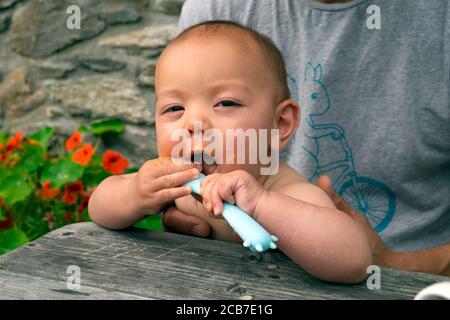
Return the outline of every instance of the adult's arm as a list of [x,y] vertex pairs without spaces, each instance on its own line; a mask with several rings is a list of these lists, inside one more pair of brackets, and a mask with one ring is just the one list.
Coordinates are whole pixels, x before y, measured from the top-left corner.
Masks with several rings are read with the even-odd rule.
[[382,239],[366,219],[363,214],[352,208],[345,200],[332,190],[331,181],[327,176],[323,176],[317,181],[317,185],[323,189],[331,198],[338,209],[344,212],[348,215],[362,228],[369,239],[374,264],[383,267],[421,272],[450,276],[450,243],[435,248],[420,250],[409,252],[400,252],[392,250],[384,243]]

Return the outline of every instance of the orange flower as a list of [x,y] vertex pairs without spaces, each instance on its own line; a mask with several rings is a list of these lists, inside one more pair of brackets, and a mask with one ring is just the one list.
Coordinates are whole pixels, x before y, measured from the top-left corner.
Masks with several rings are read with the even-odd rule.
[[27,144],[30,145],[40,146],[41,145],[38,141],[31,139],[27,138],[26,141]]
[[3,144],[0,143],[0,152],[3,148]]
[[114,152],[114,151],[109,150],[104,153],[103,158],[103,166],[105,170],[111,173],[116,174],[121,174],[125,171],[124,170],[128,168],[129,164],[128,160],[124,157],[118,152]]
[[78,198],[78,195],[82,193],[83,189],[83,185],[82,183],[78,181],[79,182],[69,183],[65,185],[65,191],[62,200],[63,202],[71,205],[75,204]]
[[23,134],[24,133],[20,130],[16,132],[16,134],[9,139],[6,146],[6,150],[9,151],[14,149],[20,146],[22,140]]
[[49,181],[44,181],[43,185],[42,183],[42,188],[39,195],[44,200],[50,200],[57,196],[58,195],[60,190],[58,189],[51,189],[51,182]]
[[86,165],[91,159],[95,152],[95,150],[91,144],[87,143],[82,147],[75,152],[72,156],[72,160],[77,163],[81,165]]
[[66,141],[65,146],[66,150],[70,152],[74,150],[77,147],[81,145],[82,141],[82,136],[80,132],[79,131],[75,131],[70,138]]

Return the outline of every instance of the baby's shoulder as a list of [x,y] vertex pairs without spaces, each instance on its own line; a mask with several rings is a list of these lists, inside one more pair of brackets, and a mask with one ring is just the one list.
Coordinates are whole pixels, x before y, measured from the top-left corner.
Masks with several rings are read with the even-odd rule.
[[306,202],[327,207],[335,208],[334,204],[326,193],[322,189],[311,183],[294,169],[287,164],[283,163],[282,165],[280,162],[280,168],[278,173],[269,179],[267,180],[268,184],[266,190],[281,193]]
[[280,162],[279,171],[274,175],[270,176],[267,180],[265,184],[265,189],[269,191],[276,191],[281,189],[288,185],[296,184],[300,183],[305,184],[309,184],[308,180],[298,173],[297,171],[287,164],[283,162]]

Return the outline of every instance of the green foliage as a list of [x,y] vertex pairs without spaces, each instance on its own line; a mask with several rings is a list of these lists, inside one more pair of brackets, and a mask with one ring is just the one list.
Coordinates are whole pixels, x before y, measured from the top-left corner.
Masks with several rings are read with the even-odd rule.
[[91,126],[91,132],[96,135],[101,135],[107,133],[113,133],[120,134],[124,132],[125,128],[125,127],[122,121],[115,119],[108,119],[110,120],[106,120],[94,123]]
[[[20,131],[12,136],[3,131],[0,132],[0,254],[9,251],[54,229],[70,223],[89,221],[87,207],[89,196],[97,185],[111,174],[106,153],[100,155],[91,144],[84,143],[83,134],[89,134],[98,138],[97,145],[104,136],[122,134],[125,128],[121,120],[106,120],[97,122],[89,126],[83,126],[67,140],[63,141],[59,138],[55,138],[53,128],[47,127],[25,136]],[[138,223],[139,227],[154,230],[162,230],[161,216],[155,215]],[[136,172],[137,168],[122,167],[122,173]]]
[[156,214],[148,217],[138,222],[135,226],[135,227],[156,231],[162,231],[164,230],[162,220],[162,214]]
[[30,183],[26,181],[27,177],[23,174],[17,172],[8,176],[0,181],[0,196],[3,200],[4,204],[7,206],[11,206],[18,202],[22,201],[25,199],[31,194],[32,190]]
[[45,181],[50,181],[51,185],[55,188],[59,188],[63,185],[69,183],[78,181],[82,176],[84,171],[82,166],[74,162],[69,158],[64,158],[54,163],[50,162],[47,162],[44,167],[40,180],[41,184]]
[[26,234],[22,231],[18,229],[12,228],[13,229],[9,229],[2,231],[0,231],[0,255],[4,253],[22,245],[28,242],[29,240]]
[[48,144],[54,133],[54,128],[47,127],[29,135],[28,138],[37,142],[44,148],[47,148]]

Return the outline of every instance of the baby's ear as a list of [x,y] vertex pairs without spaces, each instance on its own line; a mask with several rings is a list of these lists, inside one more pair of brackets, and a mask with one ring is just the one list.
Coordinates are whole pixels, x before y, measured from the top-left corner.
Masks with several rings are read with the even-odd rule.
[[292,99],[288,99],[281,102],[277,107],[275,116],[276,126],[279,130],[279,136],[280,140],[279,145],[280,150],[286,147],[290,139],[295,133],[299,125],[300,121],[300,107],[296,100]]

